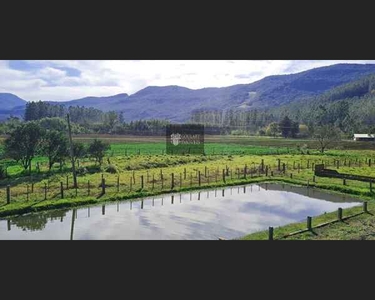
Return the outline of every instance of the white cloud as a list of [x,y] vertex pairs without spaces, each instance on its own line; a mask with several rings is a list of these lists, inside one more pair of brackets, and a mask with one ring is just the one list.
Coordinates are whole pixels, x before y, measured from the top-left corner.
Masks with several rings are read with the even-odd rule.
[[[152,85],[157,86],[178,85],[194,89],[206,87],[219,87],[249,83],[261,79],[265,76],[298,72],[317,67],[339,63],[375,63],[375,61],[299,61],[291,60],[287,61],[277,60],[273,61],[269,60],[246,60],[216,61],[212,60],[202,61],[192,60],[184,61],[170,60],[164,61],[160,60],[146,61],[115,61],[111,60],[101,61],[49,61],[27,61],[34,67],[29,70],[17,70],[11,69],[7,61],[0,61],[0,92],[10,92],[28,100],[69,100],[89,96],[107,96],[122,93],[132,94],[145,87]],[[79,76],[70,77],[65,68],[73,68],[80,72]]]

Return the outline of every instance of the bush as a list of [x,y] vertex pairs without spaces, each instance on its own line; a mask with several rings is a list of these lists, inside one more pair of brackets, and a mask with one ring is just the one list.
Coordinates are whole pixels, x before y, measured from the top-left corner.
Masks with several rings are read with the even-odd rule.
[[5,179],[6,177],[6,167],[5,167],[2,165],[0,165],[0,179]]
[[92,166],[87,166],[86,168],[87,170],[90,174],[95,173],[101,172],[101,166],[99,165],[90,165]]
[[80,175],[84,175],[88,173],[88,169],[86,167],[82,167],[82,166],[77,169],[77,174]]
[[232,130],[230,134],[233,135],[249,135],[249,133],[247,131],[243,130]]
[[108,173],[114,174],[119,172],[118,171],[118,170],[116,166],[112,165],[108,165],[106,169],[104,170]]

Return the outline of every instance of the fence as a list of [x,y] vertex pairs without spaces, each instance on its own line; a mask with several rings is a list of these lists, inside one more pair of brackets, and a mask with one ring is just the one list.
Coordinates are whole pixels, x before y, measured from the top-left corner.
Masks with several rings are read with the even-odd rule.
[[[156,169],[134,171],[127,171],[121,174],[97,173],[86,179],[78,176],[78,187],[74,189],[72,177],[68,175],[64,177],[51,177],[38,182],[33,176],[21,178],[25,183],[0,188],[0,203],[22,202],[26,201],[35,202],[39,201],[65,199],[90,196],[99,198],[105,195],[122,195],[128,193],[135,193],[139,191],[160,192],[166,192],[186,188],[196,188],[215,185],[227,185],[254,180],[263,180],[283,177],[285,182],[290,179],[303,185],[314,186],[320,183],[324,183],[326,179],[316,177],[313,173],[315,165],[323,163],[327,166],[334,166],[339,169],[341,165],[353,168],[365,167],[374,167],[370,159],[343,160],[311,159],[284,162],[280,159],[276,159],[273,163],[266,163],[263,159],[240,166],[213,166],[202,165],[198,167],[189,167],[178,173],[172,167]],[[331,184],[349,187],[353,182],[346,179],[335,179],[329,178]],[[360,183],[355,183],[355,187],[363,188],[372,192],[372,183]]]

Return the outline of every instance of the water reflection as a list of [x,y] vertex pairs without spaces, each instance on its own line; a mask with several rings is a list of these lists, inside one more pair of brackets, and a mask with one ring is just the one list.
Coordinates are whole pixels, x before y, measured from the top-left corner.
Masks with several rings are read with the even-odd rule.
[[24,231],[39,231],[44,229],[48,223],[55,221],[63,222],[64,217],[65,217],[68,210],[55,210],[57,211],[42,212],[34,214],[30,214],[23,216],[18,216],[7,220],[7,228],[9,232],[11,230],[12,226],[16,226]]
[[[178,194],[179,201],[175,201],[177,194],[143,199],[139,201],[126,201],[69,210],[63,210],[32,214],[0,220],[0,239],[132,239],[215,239],[219,237],[232,238],[256,231],[265,229],[269,226],[278,226],[306,219],[307,215],[313,216],[336,210],[339,207],[345,208],[359,204],[357,199],[303,187],[295,187],[282,184],[265,183],[263,184],[224,188],[219,192],[215,189],[210,191],[183,193]],[[232,192],[237,187],[237,193]],[[121,205],[126,207],[120,210]]]

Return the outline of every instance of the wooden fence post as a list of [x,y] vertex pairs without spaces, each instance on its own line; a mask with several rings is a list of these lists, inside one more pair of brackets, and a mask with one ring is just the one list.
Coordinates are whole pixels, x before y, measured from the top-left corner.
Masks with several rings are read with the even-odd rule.
[[10,185],[7,185],[6,191],[7,193],[7,204],[10,204],[11,200],[11,198]]
[[175,189],[174,188],[174,173],[172,173],[171,176],[171,190]]
[[273,240],[273,235],[274,231],[273,227],[269,227],[269,240]]
[[154,186],[155,180],[154,173],[152,176],[152,190],[154,190]]
[[106,192],[105,178],[103,176],[102,181],[102,194],[104,195]]
[[368,203],[369,202],[365,201],[363,203],[363,211],[366,213],[368,213]]
[[90,182],[88,179],[87,186],[88,195],[90,195]]
[[64,197],[63,184],[63,183],[61,180],[60,185],[60,189],[61,199],[65,198]]
[[280,159],[276,159],[278,160],[278,170],[280,173],[281,161]]
[[307,219],[307,230],[312,231],[312,217],[308,216]]
[[338,208],[338,220],[341,221],[342,221],[342,208]]
[[117,180],[117,192],[119,192],[120,182],[120,175],[118,175]]
[[180,173],[180,181],[179,186],[181,190],[182,187],[182,173]]
[[225,169],[223,169],[222,174],[223,182],[226,183],[225,174]]
[[344,177],[343,182],[344,187],[346,184],[346,179]]
[[48,184],[44,183],[45,187],[44,185],[44,200],[47,200],[47,185]]
[[66,189],[68,190],[69,189],[68,180],[68,176],[66,176]]
[[139,176],[141,177],[141,189],[145,188],[144,187],[144,176],[143,175]]
[[198,181],[200,187],[201,185],[201,173],[202,172],[198,171]]

